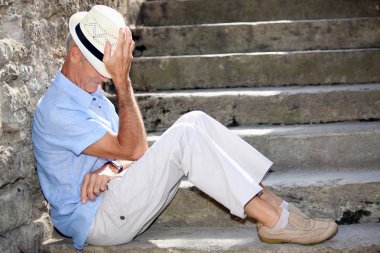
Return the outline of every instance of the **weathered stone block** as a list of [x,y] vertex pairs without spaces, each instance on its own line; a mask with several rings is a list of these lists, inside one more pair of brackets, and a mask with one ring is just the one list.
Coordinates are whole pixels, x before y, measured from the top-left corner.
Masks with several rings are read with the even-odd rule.
[[11,59],[13,55],[13,51],[11,45],[11,41],[8,39],[3,39],[1,40],[0,41],[0,65],[2,65],[7,62]]
[[12,81],[17,79],[18,77],[19,67],[17,64],[13,63],[9,63],[5,65],[4,65],[0,71],[0,76],[1,80],[3,80],[8,83],[9,83]]
[[11,184],[20,179],[24,179],[28,174],[32,173],[34,168],[33,164],[34,162],[33,153],[31,145],[27,145],[25,146],[17,146],[13,147],[9,146],[0,146],[0,168],[2,168],[2,173],[0,173],[0,187],[7,184]]
[[[2,125],[2,107],[0,104],[0,137],[2,137],[3,130]],[[2,90],[2,86],[3,82],[0,82],[0,101],[3,101],[3,95],[1,91]],[[1,145],[1,141],[0,143]]]
[[18,14],[16,14],[12,11],[9,12],[2,16],[2,23],[0,23],[0,36],[1,34],[3,38],[11,38],[17,41],[24,41],[25,37],[24,36],[24,32],[22,28],[22,23],[23,19],[22,15]]
[[322,20],[305,21],[291,22],[287,21],[251,23],[235,23],[209,24],[185,26],[139,27],[133,30],[134,39],[136,43],[135,56],[142,56],[146,57],[153,56],[186,55],[218,54],[233,53],[287,51],[314,50],[323,50],[378,47],[380,43],[380,18],[366,18],[366,19]]
[[0,197],[0,234],[2,234],[26,223],[30,220],[33,203],[31,196],[30,189],[26,184],[18,184],[12,186],[12,189],[1,194]]
[[159,131],[168,128],[184,113],[194,110],[202,110],[227,126],[246,126],[260,124],[282,124],[313,123],[380,119],[380,84],[369,84],[361,85],[342,86],[338,85],[330,86],[266,88],[250,89],[240,89],[195,91],[142,93],[136,96],[141,109],[145,124],[148,131]]
[[264,1],[258,0],[209,0],[205,1],[193,0],[187,0],[185,1],[148,1],[144,3],[142,10],[144,25],[149,26],[161,26],[212,23],[246,22],[274,20],[300,20],[323,19],[341,18],[372,17],[379,16],[380,11],[378,0],[365,0],[357,1],[337,0],[333,1],[323,0],[305,0],[301,1],[271,0]]
[[27,252],[31,252],[35,253],[40,252],[40,248],[42,243],[43,237],[43,228],[41,224],[35,223],[30,223],[8,233],[4,234],[0,237],[0,252],[4,253]]
[[26,86],[18,88],[13,88],[8,85],[3,85],[0,89],[1,94],[2,92],[3,101],[1,105],[3,114],[2,116],[3,128],[6,131],[10,132],[19,131],[28,126],[28,122],[30,122],[30,116],[27,111],[30,103],[30,99],[29,92]]
[[231,54],[191,56],[151,57],[136,58],[132,67],[131,76],[135,89],[144,91],[149,90],[170,90],[204,88],[256,87],[268,86],[297,85],[344,84],[361,83],[373,83],[380,82],[380,49],[364,49],[362,50],[341,50],[282,52],[258,53]]
[[10,147],[0,146],[0,167],[2,168],[2,172],[0,175],[0,187],[1,187],[6,183],[7,183],[11,182],[14,177],[12,174],[16,171],[13,170],[13,166],[14,158],[13,160],[14,151],[12,147]]

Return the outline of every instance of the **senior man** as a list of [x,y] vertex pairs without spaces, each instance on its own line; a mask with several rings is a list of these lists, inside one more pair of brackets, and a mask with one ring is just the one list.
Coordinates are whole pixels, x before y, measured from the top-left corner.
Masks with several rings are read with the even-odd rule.
[[[181,117],[173,126],[168,129],[152,147],[148,149],[144,125],[134,94],[129,74],[134,46],[131,33],[120,13],[109,7],[96,5],[88,12],[80,12],[73,15],[69,23],[70,33],[65,61],[46,93],[38,103],[33,123],[33,141],[39,179],[44,194],[51,206],[51,218],[54,225],[62,234],[73,238],[73,245],[82,250],[85,243],[97,245],[115,245],[129,242],[148,227],[169,203],[177,191],[181,179],[184,175],[197,187],[229,209],[232,214],[244,218],[248,215],[258,221],[258,232],[261,240],[270,243],[280,243],[291,242],[301,244],[319,243],[333,236],[337,230],[336,222],[328,220],[313,220],[302,214],[300,210],[284,201],[264,187],[261,182],[272,162],[221,124],[202,112],[190,112]],[[111,78],[116,88],[118,100],[118,115],[110,101],[106,99],[99,85]]]

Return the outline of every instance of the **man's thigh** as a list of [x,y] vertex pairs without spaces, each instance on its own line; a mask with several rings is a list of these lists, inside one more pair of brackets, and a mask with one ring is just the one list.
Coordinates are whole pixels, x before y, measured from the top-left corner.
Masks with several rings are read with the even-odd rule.
[[129,168],[118,175],[108,183],[108,189],[104,193],[103,199],[90,230],[87,242],[96,245],[112,245],[130,242],[137,235],[143,231],[159,214],[171,200],[176,192],[183,174],[171,160],[170,154],[163,153],[164,145],[171,145],[164,140],[158,142],[145,153],[139,160],[134,162]]

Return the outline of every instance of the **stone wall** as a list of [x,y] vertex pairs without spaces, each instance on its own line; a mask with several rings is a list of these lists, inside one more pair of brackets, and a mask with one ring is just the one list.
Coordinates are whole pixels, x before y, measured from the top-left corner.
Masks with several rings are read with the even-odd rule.
[[31,136],[31,123],[35,106],[37,102],[49,85],[57,70],[62,65],[65,52],[65,40],[68,29],[68,18],[74,13],[80,10],[88,10],[95,2],[115,7],[126,15],[127,8],[131,5],[131,14],[127,21],[134,23],[138,16],[138,9],[142,0],[123,1],[119,0],[106,0],[102,1],[88,0],[81,1],[77,0],[0,0],[0,252],[38,252],[42,241],[47,238],[52,230],[48,215],[48,206],[42,195],[36,174],[36,167],[32,149]]

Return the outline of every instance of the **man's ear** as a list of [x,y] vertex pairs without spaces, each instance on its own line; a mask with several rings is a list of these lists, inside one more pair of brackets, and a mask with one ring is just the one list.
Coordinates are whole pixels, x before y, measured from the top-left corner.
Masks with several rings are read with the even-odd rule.
[[78,46],[74,44],[75,45],[72,45],[69,52],[70,54],[70,62],[71,60],[74,64],[78,64],[81,60],[83,57],[83,55]]

